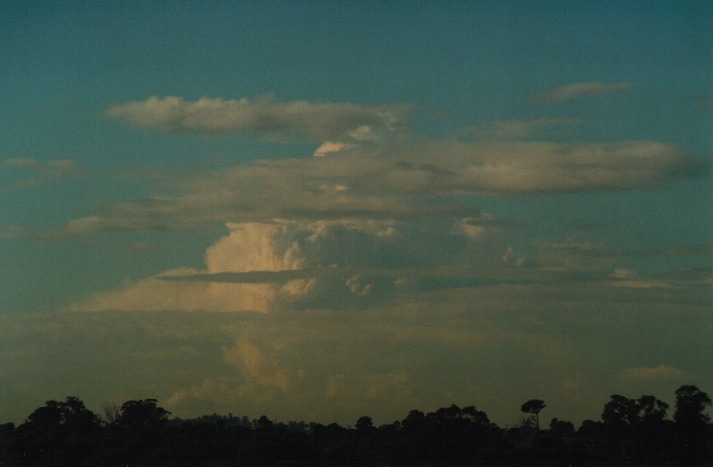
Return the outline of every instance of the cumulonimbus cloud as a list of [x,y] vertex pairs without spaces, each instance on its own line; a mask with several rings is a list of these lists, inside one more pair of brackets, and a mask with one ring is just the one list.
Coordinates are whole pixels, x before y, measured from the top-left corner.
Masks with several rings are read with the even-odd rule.
[[[478,281],[482,276],[473,264],[489,255],[495,264],[502,252],[470,245],[481,241],[439,225],[433,227],[446,236],[447,242],[440,236],[412,225],[395,225],[393,221],[349,220],[307,222],[276,220],[263,223],[228,223],[229,234],[218,240],[205,251],[206,268],[201,271],[186,268],[168,271],[162,275],[142,280],[116,291],[99,294],[83,302],[72,305],[70,309],[77,311],[119,310],[130,311],[195,311],[247,311],[268,312],[285,308],[326,307],[335,308],[361,306],[404,285],[403,281],[460,280]],[[408,236],[410,243],[404,245],[403,236]],[[387,267],[394,261],[399,267]]]
[[566,85],[550,89],[536,95],[534,99],[538,101],[563,101],[570,100],[590,95],[605,94],[619,92],[635,86],[635,83],[629,82],[606,83],[596,82],[581,82]]
[[236,132],[250,132],[285,136],[296,133],[313,141],[338,140],[358,140],[368,138],[380,132],[396,132],[405,128],[405,119],[410,106],[365,106],[353,104],[313,103],[303,101],[277,102],[271,94],[251,99],[245,98],[234,100],[204,98],[191,102],[174,96],[162,97],[153,96],[143,101],[134,101],[111,106],[105,112],[106,117],[124,122],[136,127],[163,132],[214,135]]

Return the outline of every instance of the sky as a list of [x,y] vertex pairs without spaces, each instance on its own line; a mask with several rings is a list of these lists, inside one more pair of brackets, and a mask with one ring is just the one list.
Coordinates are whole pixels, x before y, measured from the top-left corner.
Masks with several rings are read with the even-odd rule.
[[502,427],[520,423],[520,404],[534,398],[545,400],[544,419],[596,420],[610,395],[654,395],[672,404],[674,390],[686,383],[713,392],[710,356],[713,352],[713,5],[704,1],[558,2],[417,2],[40,1],[3,3],[0,8],[0,284],[0,422],[21,422],[46,400],[77,396],[98,413],[104,404],[153,397],[176,417],[214,413],[349,424],[368,414],[378,424],[401,420],[413,409],[428,411],[451,404],[476,406]]

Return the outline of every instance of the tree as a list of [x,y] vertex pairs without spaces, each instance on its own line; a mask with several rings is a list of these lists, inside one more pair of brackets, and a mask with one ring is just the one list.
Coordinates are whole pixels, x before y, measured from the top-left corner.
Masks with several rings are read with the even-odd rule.
[[103,419],[105,423],[109,424],[113,424],[117,422],[121,414],[121,410],[119,406],[114,402],[107,402],[102,405],[102,409]]
[[157,405],[157,399],[146,399],[142,400],[133,400],[125,402],[121,407],[121,413],[115,423],[125,427],[135,429],[155,429],[162,428],[166,422],[170,413]]
[[575,432],[575,428],[572,422],[560,420],[556,418],[553,418],[550,423],[550,431],[555,434],[563,436],[566,435],[571,435]]
[[602,415],[602,419],[607,427],[619,430],[626,429],[632,427],[636,427],[640,421],[640,407],[637,401],[617,394],[611,395],[611,400],[605,404]]
[[674,415],[674,421],[681,426],[697,426],[706,425],[711,418],[703,411],[712,404],[710,397],[704,392],[694,385],[683,385],[675,393],[677,397],[676,402],[676,411]]
[[490,421],[486,413],[477,409],[475,406],[467,406],[462,409],[462,416],[467,419],[472,423],[482,426],[486,426],[490,425]]
[[169,412],[158,406],[156,399],[145,399],[143,400],[131,400],[121,404],[121,413],[114,423],[108,426],[111,433],[116,453],[123,462],[129,463],[142,461],[150,463],[152,459],[157,459],[161,457],[158,447],[162,439],[165,435]]
[[418,427],[422,426],[425,420],[425,415],[421,410],[414,409],[409,412],[407,416],[401,423],[402,426],[407,429],[414,429]]
[[647,424],[658,423],[665,420],[669,405],[662,401],[651,395],[642,395],[637,401],[639,409],[641,422]]
[[96,414],[86,408],[85,404],[78,397],[68,396],[64,402],[52,400],[46,402],[45,406],[38,408],[29,415],[25,423],[18,427],[18,448],[26,461],[41,463],[77,463],[86,458],[90,457],[97,445],[100,426],[100,421]]
[[547,406],[544,401],[536,399],[532,399],[522,404],[521,409],[522,413],[527,413],[534,414],[535,418],[537,433],[540,429],[539,418],[539,412]]
[[361,416],[357,421],[355,426],[358,431],[363,432],[371,431],[374,428],[373,421],[370,416]]
[[674,418],[678,435],[681,461],[711,461],[711,451],[708,443],[711,433],[710,417],[704,412],[706,408],[712,405],[711,398],[704,392],[694,385],[683,385],[676,392],[676,410]]

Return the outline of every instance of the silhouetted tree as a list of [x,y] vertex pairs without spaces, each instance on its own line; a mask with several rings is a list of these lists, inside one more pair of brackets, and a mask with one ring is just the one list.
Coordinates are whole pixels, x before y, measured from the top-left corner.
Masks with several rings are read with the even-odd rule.
[[121,415],[121,410],[120,406],[113,402],[107,402],[102,405],[103,420],[108,424],[116,423]]
[[29,415],[25,423],[17,428],[16,448],[22,459],[30,463],[44,463],[61,465],[68,464],[78,464],[92,456],[98,445],[100,425],[99,418],[91,411],[86,408],[84,403],[78,397],[70,396],[63,402],[51,400],[46,402],[45,406],[38,408]]
[[639,412],[640,408],[636,400],[627,398],[620,395],[615,394],[611,396],[611,400],[605,404],[601,417],[607,427],[621,431],[622,430],[637,426],[640,420]]
[[575,430],[573,423],[568,421],[564,421],[554,418],[551,421],[549,426],[552,433],[562,436],[566,435],[568,436],[573,434]]
[[674,421],[681,426],[701,426],[709,423],[710,419],[708,415],[704,413],[705,409],[712,404],[711,399],[708,394],[702,391],[696,385],[683,385],[676,392],[676,411],[674,415]]
[[666,418],[667,412],[669,405],[662,401],[651,395],[645,395],[640,397],[637,401],[639,408],[639,416],[640,420],[637,434],[640,445],[641,454],[640,459],[655,462],[664,462],[670,455],[670,451],[676,447],[671,444],[674,437],[674,423]]
[[157,405],[157,399],[146,399],[142,400],[133,400],[125,402],[121,407],[121,413],[116,422],[122,426],[134,429],[154,429],[164,427],[170,413]]
[[[686,385],[677,390],[675,423],[666,418],[667,404],[648,394],[634,400],[616,394],[605,404],[601,422],[584,421],[575,436],[573,423],[552,418],[548,431],[526,438],[524,428],[513,428],[505,432],[489,421],[488,415],[474,406],[460,407],[454,404],[426,413],[414,409],[402,420],[376,428],[370,416],[358,418],[354,430],[332,423],[327,426],[316,423],[272,421],[265,416],[252,420],[246,417],[207,415],[191,420],[169,419],[169,412],[158,406],[155,399],[131,400],[118,407],[104,407],[104,423],[75,396],[60,402],[53,400],[33,411],[22,425],[0,424],[0,465],[89,466],[116,466],[120,465],[181,467],[241,465],[430,465],[519,464],[561,465],[615,462],[648,465],[665,463],[701,465],[711,461],[711,425],[706,410],[712,404],[709,396],[695,386]],[[523,422],[533,432],[545,402],[534,399],[522,405],[522,411],[530,415]]]
[[711,399],[707,394],[694,385],[683,385],[676,392],[676,410],[674,417],[682,451],[686,454],[682,460],[691,461],[703,461],[711,460],[711,452],[707,442],[711,436],[710,418],[705,412],[706,408],[712,405]]
[[267,416],[263,415],[258,419],[254,422],[254,424],[255,428],[262,431],[270,431],[274,426],[274,424]]
[[373,429],[374,429],[373,421],[372,421],[371,417],[365,416],[361,416],[357,421],[355,426],[358,431],[363,432],[367,432]]
[[170,412],[158,406],[156,399],[144,399],[142,400],[131,400],[122,404],[120,414],[116,421],[108,426],[110,432],[113,449],[110,457],[114,457],[123,462],[152,462],[161,456],[159,446],[164,436],[167,423]]
[[640,413],[640,418],[642,423],[656,423],[665,420],[669,405],[662,401],[651,395],[643,395],[637,401]]
[[535,418],[536,425],[536,429],[539,433],[540,428],[539,419],[539,412],[546,407],[544,401],[536,399],[532,399],[522,404],[521,409],[522,413],[527,413],[534,414]]
[[414,429],[420,426],[424,423],[425,419],[425,414],[421,411],[415,409],[410,411],[405,419],[401,421],[401,425],[407,429]]
[[5,424],[0,424],[0,465],[11,465],[13,464],[12,460],[14,451],[15,425],[12,423],[7,423]]

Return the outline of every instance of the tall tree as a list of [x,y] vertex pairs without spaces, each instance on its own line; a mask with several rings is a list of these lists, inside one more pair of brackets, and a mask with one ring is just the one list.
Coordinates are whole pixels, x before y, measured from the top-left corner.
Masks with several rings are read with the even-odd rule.
[[676,411],[673,415],[679,437],[679,448],[681,455],[681,460],[688,462],[698,462],[703,461],[707,462],[713,460],[710,447],[708,445],[711,434],[710,418],[704,410],[712,405],[711,398],[704,392],[694,385],[683,385],[676,392]]
[[711,406],[712,402],[708,394],[702,391],[696,385],[683,385],[676,392],[676,411],[674,415],[674,421],[681,426],[694,426],[705,425],[710,421],[710,417],[704,412],[707,407]]
[[537,399],[532,399],[522,404],[521,409],[522,413],[527,413],[534,414],[535,418],[537,433],[540,429],[539,419],[539,415],[540,411],[546,407],[544,401]]

